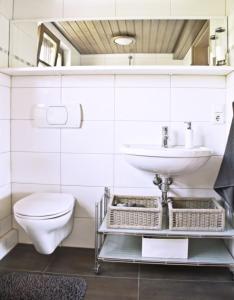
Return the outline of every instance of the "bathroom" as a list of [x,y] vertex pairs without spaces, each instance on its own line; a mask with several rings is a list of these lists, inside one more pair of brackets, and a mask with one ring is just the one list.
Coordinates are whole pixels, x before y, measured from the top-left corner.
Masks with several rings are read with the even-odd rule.
[[[164,260],[152,264],[136,262],[134,263],[101,261],[100,273],[95,267],[95,250],[100,236],[96,234],[98,205],[104,194],[161,198],[162,191],[154,183],[154,173],[140,170],[127,162],[122,145],[162,145],[162,128],[167,126],[167,141],[169,150],[175,146],[182,146],[192,141],[192,148],[205,147],[212,151],[208,160],[201,168],[191,173],[172,177],[172,182],[168,187],[168,197],[213,198],[220,202],[220,195],[213,190],[224,155],[233,115],[232,104],[234,98],[234,0],[69,0],[0,0],[0,136],[2,141],[0,145],[0,277],[8,276],[6,280],[0,280],[0,299],[121,299],[125,300],[178,299],[234,299],[233,271],[234,267],[234,233],[212,232],[200,239],[188,238],[206,243],[207,263],[181,263]],[[158,20],[171,30],[171,40],[175,24],[181,26],[195,20],[200,24],[205,19],[209,33],[220,27],[225,27],[223,50],[218,53],[224,56],[225,63],[215,64],[212,57],[205,57],[202,67],[198,61],[191,65],[191,52],[183,60],[173,59],[171,54],[162,54],[147,53],[146,44],[152,47]],[[23,209],[25,214],[32,209],[50,216],[45,196],[51,195],[58,202],[59,195],[68,195],[75,209],[70,211],[69,227],[57,244],[49,235],[49,242],[39,243],[35,238],[35,231],[24,230],[15,208],[24,199],[28,199]],[[88,45],[98,45],[99,55],[86,50],[84,35],[80,38],[84,47],[78,51],[74,40],[65,38],[62,29],[75,21],[81,29],[83,20],[91,33],[94,27],[101,29],[108,20],[113,32],[114,20],[119,20],[119,28],[122,20],[135,22],[135,29],[142,20],[142,49],[137,48],[139,44],[138,35],[132,36],[134,51],[119,45],[116,53],[110,53],[114,47],[113,40],[102,43],[96,34]],[[43,24],[57,35],[64,50],[63,58],[49,68],[38,55],[39,33],[38,28]],[[212,234],[225,240],[228,259],[222,263],[222,255],[213,263],[208,250],[212,245],[209,238]],[[14,286],[14,282],[33,274],[37,276],[35,284],[8,294],[8,286]],[[76,279],[84,296],[75,295],[59,294],[63,286],[74,285]],[[47,281],[48,295],[41,295],[41,278]],[[51,124],[45,121],[48,107],[53,108],[50,116]],[[64,106],[67,110],[68,124],[62,123]],[[188,126],[185,122],[191,122],[193,138],[189,137]],[[190,234],[202,237],[202,231]],[[34,230],[42,228],[39,221]],[[175,231],[174,236],[179,237],[181,232]],[[102,52],[103,47],[109,49],[108,53]],[[123,235],[117,235],[120,244]],[[161,32],[161,39],[167,32]],[[134,262],[134,256],[127,260]],[[45,226],[47,234],[49,222]],[[41,245],[46,247],[44,254]]]

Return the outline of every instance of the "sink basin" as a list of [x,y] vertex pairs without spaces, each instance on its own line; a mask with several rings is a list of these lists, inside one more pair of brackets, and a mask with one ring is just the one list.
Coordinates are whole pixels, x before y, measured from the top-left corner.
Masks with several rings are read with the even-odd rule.
[[205,164],[209,159],[212,153],[208,148],[204,147],[196,147],[188,149],[182,146],[177,146],[168,148],[164,148],[157,145],[153,145],[127,144],[122,146],[121,152],[125,154],[125,157],[128,163],[134,167],[141,170],[159,174],[166,177],[171,176],[177,176],[191,173],[197,170]]

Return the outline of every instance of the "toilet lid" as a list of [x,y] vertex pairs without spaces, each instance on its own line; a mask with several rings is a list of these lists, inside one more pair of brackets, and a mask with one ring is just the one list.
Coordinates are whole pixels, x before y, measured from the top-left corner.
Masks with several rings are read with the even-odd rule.
[[14,206],[14,212],[15,214],[27,217],[46,217],[50,218],[54,216],[58,216],[66,213],[73,209],[75,199],[71,194],[57,193],[34,193],[18,201]]

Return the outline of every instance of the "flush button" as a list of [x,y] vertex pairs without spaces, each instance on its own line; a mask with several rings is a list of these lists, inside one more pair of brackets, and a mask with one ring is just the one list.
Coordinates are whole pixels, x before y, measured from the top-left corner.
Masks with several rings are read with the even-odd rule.
[[47,110],[46,118],[49,125],[64,125],[67,123],[68,119],[68,114],[67,110],[65,106],[49,106]]

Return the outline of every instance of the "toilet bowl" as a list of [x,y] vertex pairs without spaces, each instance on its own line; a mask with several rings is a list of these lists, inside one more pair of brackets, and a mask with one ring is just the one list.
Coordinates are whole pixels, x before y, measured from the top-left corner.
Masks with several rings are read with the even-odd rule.
[[36,193],[21,199],[14,206],[14,217],[18,224],[22,227],[33,243],[37,251],[42,254],[51,254],[60,243],[71,233],[73,225],[73,215],[75,200],[73,196],[69,194],[57,193]]

